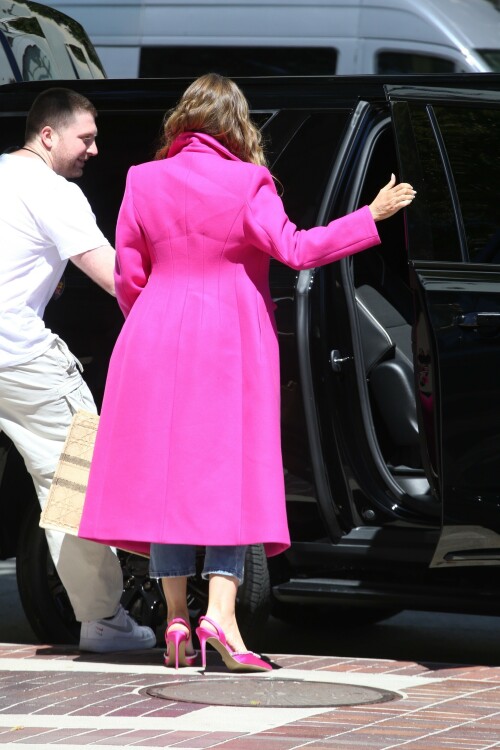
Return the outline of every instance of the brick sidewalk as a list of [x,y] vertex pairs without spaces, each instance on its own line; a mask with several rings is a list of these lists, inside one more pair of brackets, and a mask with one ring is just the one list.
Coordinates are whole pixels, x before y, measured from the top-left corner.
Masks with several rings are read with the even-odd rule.
[[[166,701],[146,694],[145,689],[187,676],[202,680],[229,674],[220,666],[215,653],[206,677],[196,668],[177,672],[162,667],[162,651],[109,655],[82,655],[68,648],[0,644],[0,744],[16,745],[24,749],[50,747],[62,749],[92,746],[104,750],[118,747],[200,749],[217,747],[226,750],[329,750],[348,748],[379,750],[487,750],[500,747],[500,667],[456,666],[328,657],[276,655],[272,657],[282,668],[269,675],[269,679],[285,678],[376,687],[398,692],[398,699],[391,702],[339,708],[238,708]],[[240,679],[253,679],[253,675],[242,675]]]

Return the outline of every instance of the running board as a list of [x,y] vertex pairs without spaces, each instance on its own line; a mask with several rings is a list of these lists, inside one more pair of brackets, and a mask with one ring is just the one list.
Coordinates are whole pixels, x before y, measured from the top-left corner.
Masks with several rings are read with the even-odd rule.
[[356,608],[387,608],[454,612],[461,613],[471,612],[477,614],[500,614],[500,602],[497,596],[493,596],[491,591],[465,590],[459,586],[447,588],[407,584],[376,584],[359,580],[312,578],[308,579],[294,579],[273,587],[272,592],[276,601],[288,604],[294,604]]

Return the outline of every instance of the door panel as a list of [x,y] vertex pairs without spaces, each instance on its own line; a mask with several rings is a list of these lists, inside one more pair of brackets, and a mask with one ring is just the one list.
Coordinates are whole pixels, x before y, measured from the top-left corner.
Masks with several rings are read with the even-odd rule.
[[499,564],[500,559],[500,352],[500,267],[495,249],[499,237],[498,188],[500,177],[497,131],[500,127],[500,97],[497,93],[387,87],[403,179],[415,184],[418,197],[406,213],[410,273],[415,305],[413,344],[417,400],[425,470],[434,492],[442,504],[442,534],[431,565]]
[[[298,365],[304,410],[305,426],[311,454],[311,464],[319,512],[326,528],[330,539],[336,541],[341,538],[347,525],[341,521],[341,507],[345,499],[345,489],[342,469],[336,464],[337,485],[333,486],[330,480],[329,471],[337,459],[337,451],[335,447],[325,462],[325,437],[322,433],[318,411],[318,404],[311,352],[312,342],[318,339],[318,330],[311,321],[313,305],[311,300],[315,290],[315,270],[306,270],[299,273],[295,294],[295,305]],[[328,224],[331,207],[338,198],[338,192],[352,164],[353,155],[367,126],[370,109],[368,103],[361,100],[350,114],[342,135],[338,140],[334,163],[330,165],[328,182],[323,188],[323,199],[315,218],[315,224],[320,225]]]

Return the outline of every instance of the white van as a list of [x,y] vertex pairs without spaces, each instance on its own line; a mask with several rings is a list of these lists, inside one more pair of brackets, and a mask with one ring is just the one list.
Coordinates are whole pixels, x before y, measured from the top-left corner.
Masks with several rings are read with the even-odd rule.
[[110,77],[131,77],[196,76],[211,69],[231,76],[270,74],[439,73],[500,71],[500,0],[308,0],[219,0],[213,3],[206,0],[129,0],[126,4],[112,0],[51,0],[51,5],[69,13],[84,25]]
[[73,19],[51,7],[27,0],[0,0],[0,85],[20,81],[105,78],[105,73],[97,54],[83,28]]

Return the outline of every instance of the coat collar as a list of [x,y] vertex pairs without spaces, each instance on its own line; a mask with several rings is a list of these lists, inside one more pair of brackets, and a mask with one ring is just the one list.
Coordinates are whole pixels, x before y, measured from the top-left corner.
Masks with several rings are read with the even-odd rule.
[[167,158],[173,157],[182,151],[190,152],[207,153],[213,152],[228,160],[241,161],[238,157],[233,154],[216,139],[211,136],[204,133],[187,131],[179,135],[172,143],[167,154]]

